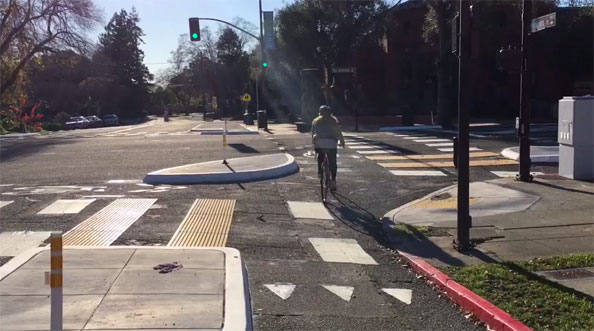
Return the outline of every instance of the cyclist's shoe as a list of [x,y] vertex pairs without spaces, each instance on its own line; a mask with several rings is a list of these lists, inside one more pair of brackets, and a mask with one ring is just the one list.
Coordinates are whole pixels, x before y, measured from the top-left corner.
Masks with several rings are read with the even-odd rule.
[[332,180],[330,183],[330,189],[333,193],[334,192],[338,189],[337,188],[336,180]]

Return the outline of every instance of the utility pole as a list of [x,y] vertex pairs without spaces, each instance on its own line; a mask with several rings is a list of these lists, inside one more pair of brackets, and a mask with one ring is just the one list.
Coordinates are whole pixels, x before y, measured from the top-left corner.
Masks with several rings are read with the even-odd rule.
[[[264,45],[263,32],[263,28],[262,19],[263,21],[262,12],[262,0],[259,0],[259,15],[260,39],[259,37],[260,44],[261,62],[265,61],[264,56]],[[258,81],[261,76],[263,76],[263,70],[261,64],[257,67],[259,67],[259,71],[256,78],[256,99],[257,107],[256,111],[260,111],[260,91],[262,88],[258,86]]]
[[531,53],[532,49],[531,44],[531,24],[533,0],[522,0],[522,28],[521,53],[520,96],[520,113],[518,130],[519,142],[519,173],[516,178],[518,181],[530,182],[533,178],[530,172],[531,165],[530,152],[530,117],[531,113],[530,100],[531,93],[530,89],[531,83],[531,70],[532,62]]
[[458,180],[457,207],[457,237],[454,241],[454,247],[460,251],[465,251],[471,248],[469,231],[471,226],[471,217],[469,211],[469,96],[470,72],[469,67],[471,39],[470,37],[471,19],[470,1],[466,0],[459,0],[459,49],[458,58],[459,62],[458,97],[458,146],[457,150]]

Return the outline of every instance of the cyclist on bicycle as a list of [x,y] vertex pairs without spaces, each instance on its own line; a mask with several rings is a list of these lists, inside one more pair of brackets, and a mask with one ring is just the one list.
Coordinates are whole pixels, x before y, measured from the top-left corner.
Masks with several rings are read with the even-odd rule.
[[336,117],[332,116],[332,111],[330,106],[326,105],[322,105],[319,109],[319,116],[312,121],[312,142],[317,153],[318,175],[321,176],[322,171],[322,165],[325,155],[327,156],[332,179],[330,187],[332,191],[336,191],[337,157],[337,141],[340,141],[341,146],[344,148],[345,142]]

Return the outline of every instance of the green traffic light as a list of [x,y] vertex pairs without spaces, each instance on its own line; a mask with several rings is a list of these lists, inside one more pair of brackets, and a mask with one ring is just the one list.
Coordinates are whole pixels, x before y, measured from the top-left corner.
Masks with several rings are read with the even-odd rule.
[[268,63],[267,62],[263,62],[262,65],[263,67],[267,67],[268,65]]
[[198,37],[198,33],[193,33],[192,36],[193,39],[197,39]]

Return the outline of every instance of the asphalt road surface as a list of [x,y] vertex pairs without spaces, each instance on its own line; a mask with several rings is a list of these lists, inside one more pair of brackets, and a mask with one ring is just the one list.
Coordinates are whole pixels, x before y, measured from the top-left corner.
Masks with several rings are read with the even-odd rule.
[[[81,130],[17,139],[0,138],[0,201],[0,232],[27,231],[68,231],[118,199],[157,199],[148,209],[110,245],[167,245],[196,199],[234,199],[236,203],[226,245],[240,250],[247,267],[251,290],[255,325],[257,330],[473,330],[484,329],[403,265],[385,240],[379,220],[387,211],[456,182],[455,168],[431,165],[417,170],[429,171],[430,175],[403,175],[398,168],[388,168],[379,164],[386,161],[368,159],[359,142],[371,143],[415,155],[439,154],[438,147],[414,140],[452,138],[449,132],[413,132],[399,136],[384,132],[363,132],[349,137],[349,147],[339,150],[338,192],[330,198],[327,210],[330,219],[296,218],[290,205],[304,202],[319,203],[319,188],[309,135],[296,133],[228,136],[227,158],[282,152],[293,154],[300,166],[300,173],[279,180],[235,185],[150,186],[140,182],[147,172],[192,163],[221,159],[222,137],[217,135],[204,135],[189,130],[201,125],[211,129],[222,127],[222,122],[203,123],[199,117],[173,117],[169,123],[159,119],[135,126]],[[59,199],[95,199],[79,211],[64,215],[37,214]],[[472,139],[471,144],[485,152],[497,152],[514,144],[500,137],[486,136]],[[471,180],[482,180],[498,177],[490,171],[516,171],[517,164],[471,167]],[[344,244],[361,255],[343,253],[350,263],[335,262],[322,252],[327,242],[334,249]],[[552,167],[537,164],[532,170],[548,173],[557,171]],[[228,125],[230,130],[246,130],[234,121]],[[405,294],[398,299],[388,293],[390,289]]]

